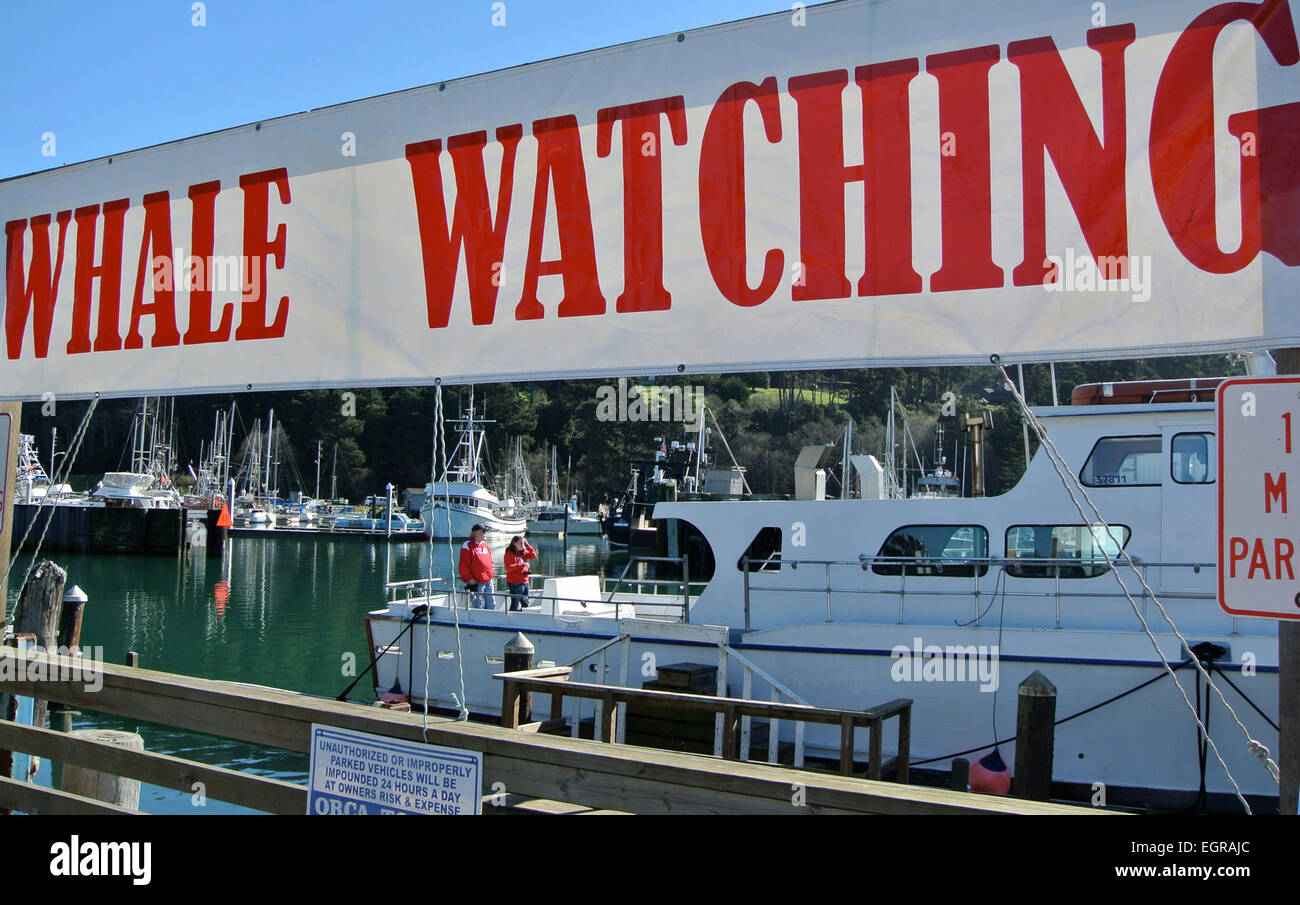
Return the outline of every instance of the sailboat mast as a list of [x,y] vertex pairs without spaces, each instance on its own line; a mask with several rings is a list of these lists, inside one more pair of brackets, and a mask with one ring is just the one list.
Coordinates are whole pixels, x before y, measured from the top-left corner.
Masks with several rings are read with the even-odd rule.
[[267,442],[266,451],[266,463],[264,475],[265,481],[264,483],[265,495],[269,498],[271,491],[272,449],[272,439],[274,432],[274,410],[270,409],[268,417]]
[[316,462],[316,474],[314,498],[318,499],[320,490],[320,473],[321,465],[322,441],[318,439]]

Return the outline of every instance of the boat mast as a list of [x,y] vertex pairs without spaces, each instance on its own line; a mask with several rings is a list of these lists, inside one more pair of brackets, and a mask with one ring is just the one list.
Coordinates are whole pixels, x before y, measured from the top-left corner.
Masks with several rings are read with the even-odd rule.
[[846,423],[844,442],[841,485],[841,499],[849,499],[850,479],[850,463],[849,459],[851,452],[853,422],[851,418]]
[[266,453],[266,464],[264,474],[265,479],[264,484],[265,495],[269,500],[271,493],[271,486],[272,480],[271,476],[272,466],[272,440],[274,433],[274,410],[270,409],[268,417],[267,442]]
[[319,499],[320,483],[321,456],[322,452],[322,440],[318,439],[316,462],[316,475],[314,499]]

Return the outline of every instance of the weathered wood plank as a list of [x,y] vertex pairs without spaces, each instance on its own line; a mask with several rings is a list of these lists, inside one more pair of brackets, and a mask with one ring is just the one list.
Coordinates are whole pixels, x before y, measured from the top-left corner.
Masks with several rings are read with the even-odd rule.
[[31,783],[22,782],[6,777],[0,777],[0,806],[33,815],[62,815],[85,816],[112,815],[137,815],[141,812],[128,809],[51,789]]
[[67,764],[73,764],[177,790],[194,793],[194,783],[201,783],[206,797],[272,813],[301,814],[306,813],[307,787],[268,777],[262,777],[153,752],[132,750],[81,739],[59,732],[0,721],[0,745]]

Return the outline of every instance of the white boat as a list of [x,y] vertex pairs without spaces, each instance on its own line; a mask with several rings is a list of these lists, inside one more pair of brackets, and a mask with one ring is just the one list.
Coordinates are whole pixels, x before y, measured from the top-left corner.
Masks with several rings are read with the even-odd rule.
[[[860,709],[901,697],[913,699],[911,754],[914,765],[945,771],[960,752],[977,758],[991,749],[996,725],[1004,759],[1013,764],[1018,683],[1039,670],[1057,686],[1057,719],[1097,708],[1056,728],[1054,775],[1058,792],[1089,801],[1103,785],[1108,802],[1184,806],[1193,801],[1202,778],[1214,806],[1235,806],[1231,785],[1212,755],[1202,767],[1198,727],[1160,659],[1168,660],[1189,700],[1197,701],[1198,676],[1185,649],[1127,565],[1111,563],[1122,544],[1193,650],[1218,649],[1217,668],[1237,686],[1215,679],[1253,738],[1278,751],[1277,622],[1227,615],[1216,602],[1216,415],[1212,401],[1215,381],[1204,381],[1146,404],[1077,404],[1033,410],[1110,527],[1080,515],[1041,449],[1015,487],[998,497],[967,498],[678,502],[658,505],[654,518],[676,520],[679,536],[695,535],[692,576],[714,570],[701,594],[689,596],[689,625],[679,610],[645,605],[625,594],[588,594],[588,604],[543,600],[525,613],[471,610],[461,614],[458,650],[451,610],[455,595],[429,596],[435,671],[429,683],[431,707],[452,708],[460,650],[470,710],[499,713],[500,686],[491,679],[504,642],[521,629],[535,642],[537,659],[567,664],[613,639],[627,639],[605,651],[608,675],[639,677],[642,662],[700,662],[712,648],[735,695],[752,676],[751,697],[766,699],[776,682],[800,701],[822,707]],[[1266,810],[1279,791],[1216,697],[1209,705],[1211,732],[1242,792]],[[367,617],[376,653],[406,626],[409,610],[396,603]],[[809,725],[805,736],[808,753],[836,757],[838,735]],[[423,690],[423,629],[409,636],[413,696]],[[380,658],[378,685],[386,690],[397,678],[391,655]],[[1142,630],[1135,609],[1150,623],[1159,654]],[[1133,594],[1131,604],[1115,581],[1118,573]],[[1119,384],[1098,400],[1123,398]],[[795,728],[782,722],[779,735],[789,741]]]
[[158,478],[154,474],[133,472],[112,472],[106,473],[90,495],[90,500],[101,501],[106,505],[150,509],[184,509],[181,496],[166,478]]
[[447,460],[453,462],[436,482],[426,485],[425,499],[421,509],[421,519],[426,534],[433,538],[468,538],[473,525],[481,524],[493,532],[524,534],[527,526],[526,519],[511,501],[503,501],[482,483],[483,425],[495,422],[476,419],[472,392],[465,417],[452,423],[457,425],[458,443]]
[[20,434],[18,458],[15,477],[14,500],[15,504],[62,505],[77,505],[84,506],[89,504],[86,494],[75,492],[67,483],[54,483],[40,462],[35,437],[28,434]]
[[547,471],[546,482],[549,499],[535,501],[527,510],[527,529],[530,534],[559,535],[603,535],[603,527],[598,516],[580,514],[575,498],[554,502],[560,499],[558,476],[558,448],[552,445],[549,467]]
[[332,526],[334,530],[357,531],[369,533],[421,534],[425,531],[421,522],[408,516],[404,513],[394,509],[391,514],[391,521],[387,514],[382,512],[377,515],[341,515],[335,518]]
[[586,516],[579,514],[574,499],[553,505],[548,501],[539,501],[537,505],[529,514],[527,520],[527,529],[529,534],[557,535],[601,535],[603,531],[600,519],[595,516]]

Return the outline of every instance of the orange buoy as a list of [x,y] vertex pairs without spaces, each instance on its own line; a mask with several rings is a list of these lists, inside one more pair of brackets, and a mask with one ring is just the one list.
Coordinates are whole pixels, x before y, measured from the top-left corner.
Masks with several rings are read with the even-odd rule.
[[992,752],[971,765],[969,771],[969,783],[971,791],[989,794],[1009,794],[1011,787],[1011,775],[1009,769],[1001,757],[999,751],[996,747]]

